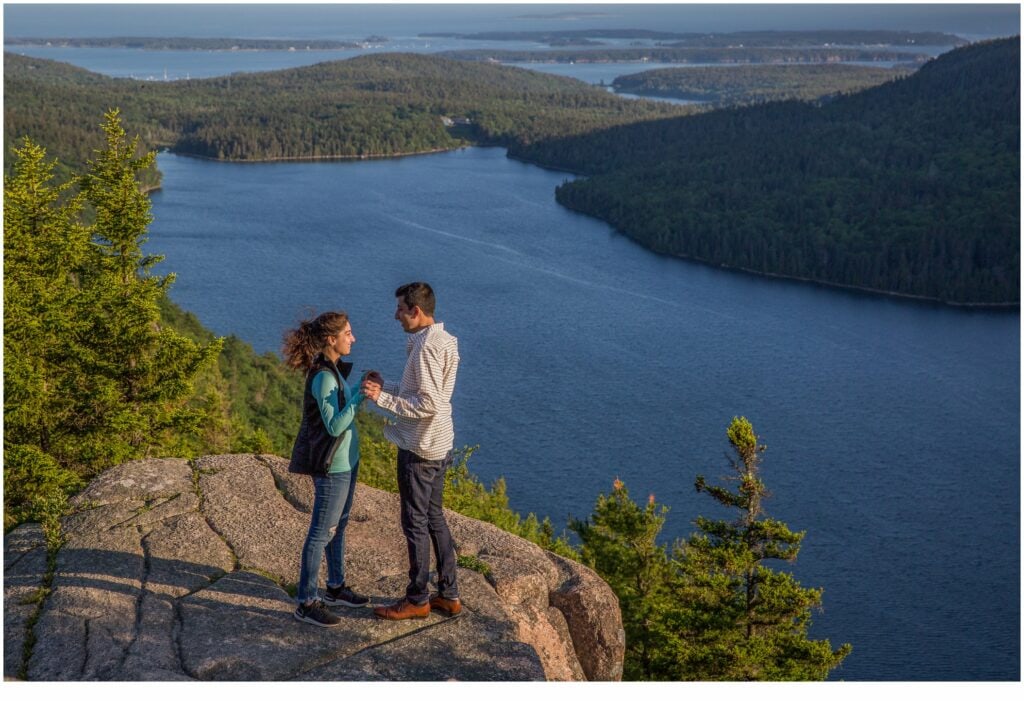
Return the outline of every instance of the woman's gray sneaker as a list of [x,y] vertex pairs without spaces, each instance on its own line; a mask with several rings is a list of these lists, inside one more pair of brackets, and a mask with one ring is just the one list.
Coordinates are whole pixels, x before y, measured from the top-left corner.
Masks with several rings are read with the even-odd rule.
[[354,592],[348,587],[343,585],[339,587],[327,586],[324,596],[324,603],[328,606],[337,606],[341,605],[351,607],[365,607],[369,602],[369,598]]
[[327,609],[322,601],[318,600],[314,600],[311,604],[300,604],[296,609],[293,616],[300,621],[323,627],[328,627],[335,626],[341,623],[342,619]]

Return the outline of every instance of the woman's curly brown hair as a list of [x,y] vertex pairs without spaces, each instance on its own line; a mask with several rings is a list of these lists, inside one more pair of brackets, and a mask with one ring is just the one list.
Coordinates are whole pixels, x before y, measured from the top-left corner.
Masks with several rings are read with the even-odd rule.
[[329,311],[321,314],[315,318],[302,320],[297,328],[285,332],[282,351],[284,358],[285,364],[292,368],[305,370],[311,367],[315,358],[322,350],[329,336],[333,336],[343,332],[349,321],[347,314],[341,311]]

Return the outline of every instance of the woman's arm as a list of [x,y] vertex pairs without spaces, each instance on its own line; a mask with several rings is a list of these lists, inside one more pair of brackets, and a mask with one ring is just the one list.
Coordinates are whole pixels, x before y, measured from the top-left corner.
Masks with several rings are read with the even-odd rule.
[[311,391],[320,410],[321,416],[328,434],[334,437],[338,436],[351,425],[355,417],[356,410],[363,397],[362,392],[356,392],[348,402],[341,409],[340,406],[344,399],[344,395],[335,378],[331,373],[325,370],[318,373],[311,386]]

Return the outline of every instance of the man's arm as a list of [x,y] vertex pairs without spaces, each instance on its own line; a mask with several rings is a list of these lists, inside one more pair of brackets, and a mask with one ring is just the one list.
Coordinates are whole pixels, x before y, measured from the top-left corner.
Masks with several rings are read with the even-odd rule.
[[436,415],[438,406],[444,403],[444,381],[445,369],[449,360],[444,349],[433,348],[425,345],[415,357],[412,369],[418,381],[416,389],[410,392],[399,393],[397,387],[389,392],[382,388],[375,400],[379,407],[398,416],[409,418],[423,418]]

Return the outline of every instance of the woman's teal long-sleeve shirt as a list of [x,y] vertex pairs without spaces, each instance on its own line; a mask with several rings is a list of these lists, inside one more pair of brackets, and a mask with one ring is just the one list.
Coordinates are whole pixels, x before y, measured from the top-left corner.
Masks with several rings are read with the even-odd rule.
[[348,472],[359,462],[359,443],[355,420],[356,409],[363,399],[362,393],[358,391],[353,393],[344,378],[340,379],[343,385],[339,388],[335,375],[327,371],[321,371],[315,377],[311,386],[311,392],[318,405],[323,422],[329,435],[336,437],[345,432],[345,435],[332,460],[329,473]]

